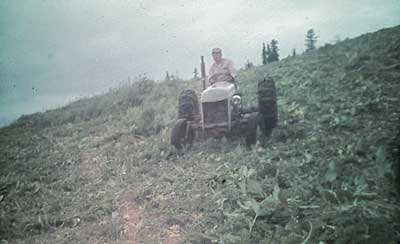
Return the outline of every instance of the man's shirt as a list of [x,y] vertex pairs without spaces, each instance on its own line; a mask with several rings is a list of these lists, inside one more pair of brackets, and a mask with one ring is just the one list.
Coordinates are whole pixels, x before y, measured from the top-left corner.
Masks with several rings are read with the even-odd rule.
[[216,82],[227,81],[231,81],[233,77],[234,79],[236,76],[236,70],[235,70],[233,62],[227,59],[222,58],[220,63],[219,61],[219,63],[214,62],[210,68],[209,71],[209,82],[212,84]]

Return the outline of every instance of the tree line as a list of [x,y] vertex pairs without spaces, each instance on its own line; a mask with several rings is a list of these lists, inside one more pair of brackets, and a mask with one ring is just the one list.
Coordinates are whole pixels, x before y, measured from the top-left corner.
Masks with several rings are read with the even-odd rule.
[[[279,61],[279,53],[278,42],[276,39],[272,39],[266,46],[264,42],[262,45],[262,51],[261,56],[263,65],[274,62]],[[316,49],[316,45],[318,37],[315,32],[314,29],[309,29],[306,34],[305,37],[305,42],[304,44],[306,48],[304,52],[308,52]],[[294,48],[291,55],[288,56],[295,57],[296,55],[296,49]],[[248,64],[250,62],[248,61],[247,65],[246,63],[246,68],[250,68]]]

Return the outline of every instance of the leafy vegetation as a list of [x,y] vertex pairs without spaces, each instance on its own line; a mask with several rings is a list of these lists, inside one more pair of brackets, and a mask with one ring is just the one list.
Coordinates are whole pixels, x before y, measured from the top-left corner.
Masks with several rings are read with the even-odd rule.
[[201,92],[201,82],[171,80],[161,83],[145,80],[124,86],[93,98],[81,100],[59,109],[23,117],[10,126],[0,129],[0,243],[249,243],[395,243],[400,240],[399,225],[400,209],[395,184],[396,155],[399,145],[399,130],[400,26],[368,34],[263,66],[241,71],[238,81],[245,105],[256,105],[256,82],[267,75],[275,79],[278,90],[279,123],[265,148],[257,146],[249,150],[238,141],[212,140],[197,142],[190,151],[180,152],[170,146],[170,133],[177,116],[177,100],[179,92],[189,87]]

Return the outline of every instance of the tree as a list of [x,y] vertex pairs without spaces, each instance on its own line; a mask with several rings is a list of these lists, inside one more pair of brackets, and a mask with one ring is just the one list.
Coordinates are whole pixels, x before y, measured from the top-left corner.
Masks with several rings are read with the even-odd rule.
[[307,32],[305,42],[306,50],[304,51],[308,52],[316,49],[316,44],[318,37],[314,31],[314,29],[309,29]]
[[165,81],[170,81],[171,79],[171,78],[168,71],[166,73]]
[[267,49],[266,53],[267,59],[267,63],[271,62],[270,61],[271,49],[270,44],[267,44]]
[[294,48],[292,52],[292,57],[295,57],[296,55],[296,49]]
[[247,63],[245,65],[245,69],[250,69],[254,67],[254,64],[248,60],[247,59]]
[[274,39],[270,42],[270,52],[268,56],[268,61],[269,63],[277,61],[279,61],[279,50],[278,45],[277,47],[278,41]]
[[197,68],[194,68],[194,73],[193,71],[194,76],[194,80],[198,80],[199,79],[198,74]]
[[267,57],[268,59],[267,54],[265,43],[263,43],[262,54],[262,64],[265,65],[267,64]]

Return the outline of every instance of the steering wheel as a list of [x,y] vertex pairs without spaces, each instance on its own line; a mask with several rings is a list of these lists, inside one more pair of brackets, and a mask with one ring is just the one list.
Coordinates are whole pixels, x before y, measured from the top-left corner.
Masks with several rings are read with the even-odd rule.
[[233,76],[229,73],[229,74],[216,73],[214,74],[208,78],[209,83],[212,84],[217,83],[215,82],[211,82],[212,79],[218,77],[220,75],[226,75],[230,77],[231,78],[230,81],[227,81],[234,84],[235,82],[235,80]]

